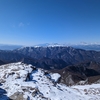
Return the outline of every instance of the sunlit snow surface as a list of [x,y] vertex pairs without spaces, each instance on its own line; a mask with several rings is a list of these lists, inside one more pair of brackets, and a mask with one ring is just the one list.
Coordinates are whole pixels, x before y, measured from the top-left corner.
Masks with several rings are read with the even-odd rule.
[[57,81],[60,77],[60,75],[56,73],[54,74],[51,73],[45,74],[45,70],[41,69],[37,69],[35,68],[31,65],[27,65],[20,62],[18,63],[14,63],[0,66],[0,83],[2,83],[2,87],[1,85],[0,88],[1,88],[7,91],[7,96],[9,97],[13,95],[14,93],[19,92],[23,93],[23,97],[25,98],[29,98],[29,100],[100,100],[100,84],[85,85],[81,86],[73,86],[69,87],[63,84],[58,84],[56,83]]

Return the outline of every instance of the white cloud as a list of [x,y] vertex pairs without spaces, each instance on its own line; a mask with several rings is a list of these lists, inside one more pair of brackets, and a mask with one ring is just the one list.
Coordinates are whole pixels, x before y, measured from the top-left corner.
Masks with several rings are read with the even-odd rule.
[[19,24],[19,27],[23,27],[24,25],[21,21]]

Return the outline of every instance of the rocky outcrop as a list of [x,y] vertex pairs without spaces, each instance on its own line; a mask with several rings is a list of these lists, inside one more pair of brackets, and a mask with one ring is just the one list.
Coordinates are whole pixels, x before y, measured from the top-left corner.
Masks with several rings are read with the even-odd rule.
[[19,92],[17,92],[12,95],[10,97],[11,100],[28,100],[28,98],[24,98],[23,93]]

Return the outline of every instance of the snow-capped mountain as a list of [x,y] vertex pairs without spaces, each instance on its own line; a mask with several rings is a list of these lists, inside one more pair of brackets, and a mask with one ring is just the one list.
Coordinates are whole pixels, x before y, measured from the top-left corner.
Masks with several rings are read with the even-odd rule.
[[34,45],[30,46],[16,45],[0,44],[0,50],[8,50],[21,49],[27,47],[36,47],[34,48],[41,47],[69,47],[70,46],[76,48],[87,50],[91,50],[100,51],[100,44],[98,43],[90,43],[82,42],[78,44],[62,43],[47,43]]
[[[63,84],[59,83],[58,82],[61,75],[57,73],[52,73],[45,70],[39,68],[35,68],[35,67],[31,65],[27,65],[23,63],[19,62],[17,63],[13,63],[0,66],[0,82],[2,85],[0,87],[1,89],[7,91],[5,92],[8,97],[13,100],[100,100],[100,84],[85,85],[81,86],[77,85],[75,86],[71,86],[69,87]],[[8,99],[4,98],[6,99],[0,99],[1,100],[10,100],[7,98]]]
[[34,45],[34,47],[69,47],[70,46],[75,48],[87,50],[91,50],[100,51],[100,44],[98,43],[92,43],[80,42],[82,43],[74,44],[66,43],[60,44],[62,43],[50,43],[52,44],[48,43],[40,44]]
[[66,44],[53,43],[51,44],[47,43],[45,44],[41,44],[30,46],[23,46],[17,47],[11,48],[14,49],[19,48],[20,50],[20,47],[22,48],[27,47],[36,47],[34,48],[41,47],[72,47],[77,49],[81,49],[88,50],[100,51],[100,44],[96,44],[90,43],[92,44],[87,43],[73,44],[68,44],[64,43]]

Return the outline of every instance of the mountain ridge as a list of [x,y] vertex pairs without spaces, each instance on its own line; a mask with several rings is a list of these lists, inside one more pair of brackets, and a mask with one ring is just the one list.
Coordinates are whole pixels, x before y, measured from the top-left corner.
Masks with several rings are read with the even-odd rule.
[[15,49],[17,50],[8,51],[0,50],[0,60],[6,63],[22,61],[25,63],[29,64],[30,63],[38,67],[52,69],[54,65],[54,70],[55,68],[57,69],[61,69],[69,65],[72,65],[83,62],[90,61],[100,62],[100,53],[99,51],[95,51],[91,50],[89,51],[81,49],[77,49],[70,47],[24,47],[26,48]]

